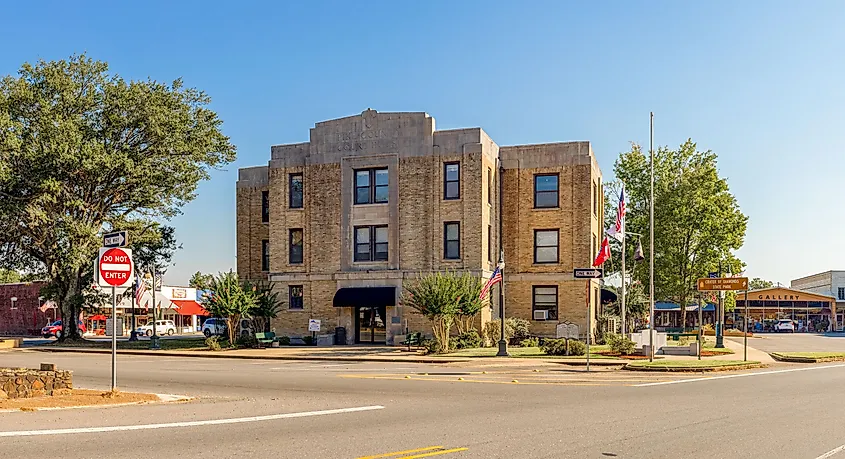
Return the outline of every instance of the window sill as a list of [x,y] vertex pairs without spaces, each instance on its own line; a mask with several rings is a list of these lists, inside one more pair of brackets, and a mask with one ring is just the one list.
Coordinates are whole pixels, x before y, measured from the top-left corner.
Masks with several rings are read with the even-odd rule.
[[459,202],[463,200],[460,197],[456,198],[445,198],[445,197],[441,200],[449,202]]
[[460,258],[444,258],[443,257],[442,262],[451,263],[461,262],[463,260]]
[[289,308],[285,311],[292,312],[305,312],[307,311],[303,308],[299,308],[293,309]]
[[371,206],[386,205],[390,203],[388,202],[378,202],[376,203],[353,203],[354,206]]
[[531,265],[540,267],[545,266],[550,266],[559,265],[560,263],[559,261],[551,262],[536,262],[536,261]]
[[532,210],[537,211],[547,211],[560,210],[561,208],[560,206],[550,207],[536,207],[536,206],[532,208]]
[[288,210],[293,211],[303,211],[304,209],[304,207],[289,207]]

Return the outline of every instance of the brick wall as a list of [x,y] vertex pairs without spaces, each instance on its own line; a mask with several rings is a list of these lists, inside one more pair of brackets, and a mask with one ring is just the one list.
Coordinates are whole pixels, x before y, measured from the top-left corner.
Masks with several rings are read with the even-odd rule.
[[[40,291],[44,284],[43,282],[30,283],[0,284],[0,335],[11,336],[35,336],[39,335],[41,328],[56,317],[60,318],[60,313],[55,309],[49,309],[44,312],[40,310],[41,303],[39,299]],[[11,298],[17,298],[13,310]]]

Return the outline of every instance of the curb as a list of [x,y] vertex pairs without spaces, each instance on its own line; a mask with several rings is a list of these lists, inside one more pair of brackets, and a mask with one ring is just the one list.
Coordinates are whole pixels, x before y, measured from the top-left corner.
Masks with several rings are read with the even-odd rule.
[[759,363],[751,363],[747,364],[741,364],[725,366],[699,367],[692,368],[690,367],[649,367],[633,366],[627,365],[622,368],[623,370],[649,372],[665,372],[688,373],[708,372],[729,371],[762,368],[766,368],[766,365]]
[[[226,355],[225,351],[218,353],[211,351],[207,353],[192,353],[165,351],[139,350],[117,350],[118,354],[127,355],[160,356],[202,358],[213,358],[259,360],[315,361],[342,362],[371,362],[394,363],[421,363],[425,364],[440,363],[460,363],[471,362],[474,360],[468,359],[429,358],[423,357],[416,358],[400,357],[370,357],[292,356],[250,355]],[[111,349],[73,348],[53,348],[49,349],[36,347],[26,348],[40,352],[56,352],[102,354],[111,354]]]
[[797,363],[817,363],[838,362],[845,361],[845,356],[835,357],[823,357],[819,358],[805,357],[798,357],[784,356],[777,353],[770,353],[769,355],[775,360],[780,362]]
[[154,394],[160,399],[157,401],[148,401],[126,402],[110,404],[89,405],[85,405],[58,407],[40,407],[23,410],[21,409],[1,409],[0,413],[14,413],[25,412],[48,411],[54,411],[78,409],[101,408],[107,408],[131,406],[142,405],[149,405],[167,403],[185,403],[196,399],[194,397],[170,394]]

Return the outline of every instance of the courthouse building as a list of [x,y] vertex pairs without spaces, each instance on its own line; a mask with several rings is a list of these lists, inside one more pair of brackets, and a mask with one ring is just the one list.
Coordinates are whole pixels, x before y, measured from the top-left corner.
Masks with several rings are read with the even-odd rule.
[[[598,281],[573,280],[572,268],[590,266],[599,246],[603,214],[601,173],[588,141],[499,147],[481,128],[436,130],[434,118],[423,112],[380,113],[369,109],[359,115],[317,123],[310,131],[309,142],[272,146],[268,165],[240,169],[237,185],[237,270],[243,278],[271,281],[283,300],[282,311],[271,325],[277,334],[295,337],[308,335],[309,318],[321,320],[321,335],[333,334],[336,326],[346,328],[347,343],[399,343],[407,330],[431,333],[425,319],[400,303],[403,284],[425,273],[442,270],[468,271],[487,279],[498,262],[499,199],[503,206],[506,315],[532,320],[532,334],[554,337],[558,323],[574,323],[585,333],[588,306],[594,318],[600,300]],[[478,325],[497,315],[496,288],[491,307],[483,309]],[[499,186],[501,169],[503,189]]]

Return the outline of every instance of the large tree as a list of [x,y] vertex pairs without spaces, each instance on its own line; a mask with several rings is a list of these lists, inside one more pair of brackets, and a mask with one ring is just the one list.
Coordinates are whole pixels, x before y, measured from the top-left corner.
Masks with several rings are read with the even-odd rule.
[[[677,149],[662,147],[655,151],[654,170],[655,179],[654,194],[654,229],[655,295],[657,300],[672,300],[684,306],[695,299],[696,279],[718,269],[719,259],[731,272],[740,272],[742,263],[731,254],[742,246],[748,219],[740,210],[735,197],[730,193],[727,181],[718,174],[716,154],[711,151],[699,151],[691,140],[687,140]],[[648,152],[634,144],[629,152],[622,153],[614,165],[615,176],[625,185],[627,199],[627,230],[647,235],[649,231],[649,201],[650,177]],[[633,275],[644,284],[648,286],[648,263],[639,263]],[[685,323],[686,308],[682,308],[682,319]],[[648,237],[643,241],[647,251]]]
[[209,290],[214,282],[214,276],[211,274],[204,274],[197,270],[192,276],[189,281],[189,287],[195,288],[199,290]]
[[748,285],[749,290],[755,290],[771,288],[775,285],[773,282],[756,277],[749,281],[749,287]]
[[[152,80],[129,81],[108,72],[108,65],[82,55],[63,60],[22,65],[17,76],[7,76],[0,81],[0,264],[7,268],[44,272],[50,283],[50,296],[59,304],[63,319],[77,318],[83,301],[82,288],[92,281],[88,278],[103,232],[128,226],[139,229],[177,214],[183,205],[193,199],[199,181],[209,178],[209,171],[235,160],[235,148],[221,131],[222,121],[207,107],[211,99],[202,91],[185,87],[179,78],[169,85]],[[65,338],[79,338],[75,320],[66,320]]]
[[0,268],[0,284],[11,283],[16,283],[21,282],[21,277],[20,273],[14,270]]

